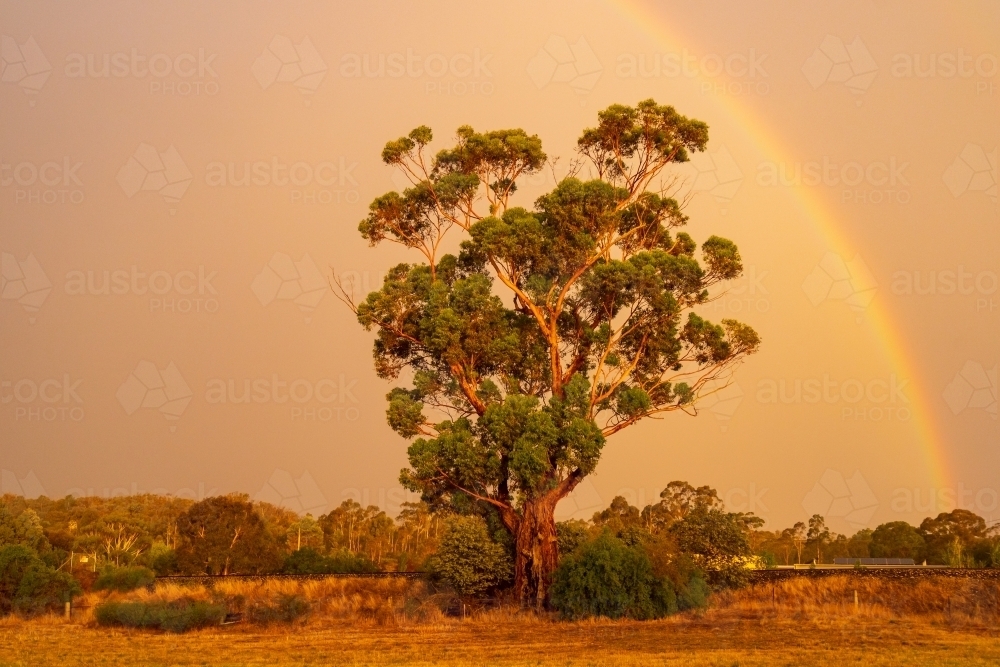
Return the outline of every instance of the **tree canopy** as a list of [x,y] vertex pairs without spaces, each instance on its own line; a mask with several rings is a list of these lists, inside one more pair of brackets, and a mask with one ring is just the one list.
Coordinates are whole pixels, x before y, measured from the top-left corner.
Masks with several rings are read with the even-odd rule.
[[[424,125],[385,145],[381,159],[408,177],[411,187],[376,198],[358,230],[373,246],[388,240],[419,252],[424,261],[389,269],[383,286],[357,305],[341,290],[365,329],[375,329],[374,362],[379,377],[409,382],[388,392],[388,424],[404,438],[414,438],[401,482],[433,503],[470,499],[481,509],[497,513],[517,543],[515,583],[523,599],[529,590],[542,601],[556,558],[553,507],[597,466],[607,437],[644,418],[674,411],[695,412],[697,399],[727,383],[735,366],[759,347],[759,337],[749,326],[728,318],[715,325],[694,311],[711,299],[710,289],[742,274],[742,261],[734,242],[712,235],[699,245],[680,229],[688,220],[669,188],[668,167],[707,147],[708,126],[648,99],[634,106],[613,105],[598,114],[598,126],[584,130],[578,141],[574,172],[528,207],[513,204],[519,178],[539,172],[549,161],[539,138],[520,129],[479,132],[468,126],[458,128],[455,145],[430,155],[433,132]],[[455,228],[464,234],[458,254],[443,253],[445,236]],[[577,177],[585,164],[594,178]]]

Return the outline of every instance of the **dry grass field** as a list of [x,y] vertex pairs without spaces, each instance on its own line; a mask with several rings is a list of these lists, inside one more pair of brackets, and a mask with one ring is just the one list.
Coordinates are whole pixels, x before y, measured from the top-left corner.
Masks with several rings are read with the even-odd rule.
[[[262,626],[238,624],[179,635],[98,627],[85,609],[69,623],[57,617],[0,620],[0,665],[527,665],[676,665],[714,667],[792,665],[862,665],[869,667],[896,665],[1000,665],[1000,638],[996,583],[958,580],[884,582],[870,578],[863,581],[844,576],[815,581],[799,579],[716,596],[710,609],[653,622],[603,620],[569,623],[503,609],[474,613],[464,620],[444,617],[419,582],[338,580],[298,583],[239,584],[226,595],[265,596],[297,590],[308,593],[314,611],[299,623]],[[167,586],[137,595],[169,597],[179,592]],[[208,595],[195,587],[194,594]]]

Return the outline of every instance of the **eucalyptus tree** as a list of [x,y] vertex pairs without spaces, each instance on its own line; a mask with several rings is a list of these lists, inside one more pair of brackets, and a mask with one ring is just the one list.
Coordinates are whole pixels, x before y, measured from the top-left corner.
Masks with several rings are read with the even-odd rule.
[[[428,501],[496,511],[514,546],[514,587],[523,603],[544,606],[558,557],[554,508],[596,467],[608,437],[643,419],[675,411],[696,412],[696,400],[726,384],[740,361],[758,349],[759,339],[751,327],[729,318],[713,324],[695,311],[713,298],[713,287],[741,276],[742,262],[735,243],[713,235],[700,245],[680,229],[688,221],[670,186],[670,166],[706,148],[708,126],[648,99],[633,107],[614,104],[598,114],[598,126],[582,131],[571,173],[527,208],[515,204],[518,181],[543,170],[549,162],[539,138],[520,129],[480,132],[460,126],[454,146],[431,154],[432,130],[424,125],[385,145],[381,159],[402,172],[412,186],[376,198],[358,229],[373,247],[386,240],[416,251],[423,259],[389,269],[382,287],[355,305],[343,284],[340,291],[366,329],[375,331],[374,364],[380,378],[406,382],[388,393],[388,425],[411,442],[401,482]],[[463,235],[458,254],[444,252],[447,236]]]

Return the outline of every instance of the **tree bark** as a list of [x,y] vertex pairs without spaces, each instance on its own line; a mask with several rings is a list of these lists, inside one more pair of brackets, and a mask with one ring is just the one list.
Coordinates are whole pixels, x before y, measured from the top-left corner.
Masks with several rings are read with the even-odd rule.
[[553,494],[529,501],[524,504],[515,535],[515,578],[514,585],[515,593],[522,606],[533,607],[540,611],[547,606],[552,577],[558,563],[558,546],[554,512],[558,498]]

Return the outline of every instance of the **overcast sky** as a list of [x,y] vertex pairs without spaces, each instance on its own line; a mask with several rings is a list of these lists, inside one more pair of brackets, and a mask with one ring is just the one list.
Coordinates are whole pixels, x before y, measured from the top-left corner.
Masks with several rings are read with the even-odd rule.
[[[360,293],[377,288],[387,266],[416,258],[389,246],[371,250],[356,231],[371,199],[401,184],[380,161],[381,145],[423,123],[432,127],[442,148],[463,123],[482,130],[518,127],[539,135],[561,178],[579,134],[606,105],[653,98],[710,125],[709,151],[677,170],[689,199],[690,232],[698,242],[716,233],[739,244],[747,276],[703,311],[709,318],[738,317],[762,333],[763,349],[739,369],[735,383],[692,417],[674,412],[612,436],[596,475],[561,505],[561,515],[587,517],[617,494],[644,506],[675,478],[716,487],[731,509],[756,512],[776,528],[821,512],[838,532],[965,507],[1000,520],[997,401],[1000,247],[996,153],[1000,137],[1000,4],[983,0],[942,6],[935,2],[755,3],[611,2],[409,3],[0,3],[3,70],[0,85],[0,244],[3,280],[0,305],[0,459],[3,492],[53,496],[157,491],[196,497],[236,490],[317,515],[348,497],[398,512],[406,444],[384,424],[386,384],[371,367],[371,338],[326,287],[331,273],[354,279]],[[553,183],[551,173],[521,184],[519,204],[527,206]]]

